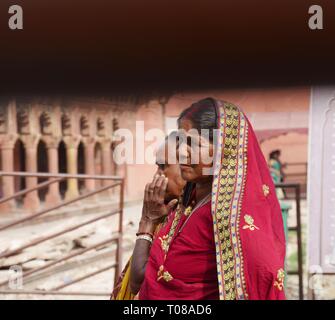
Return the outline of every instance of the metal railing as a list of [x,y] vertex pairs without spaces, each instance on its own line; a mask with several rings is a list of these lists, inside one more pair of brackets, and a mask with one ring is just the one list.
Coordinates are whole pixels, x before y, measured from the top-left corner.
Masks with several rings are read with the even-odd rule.
[[[105,271],[115,268],[114,282],[115,284],[121,271],[122,255],[123,215],[124,197],[124,180],[116,176],[105,176],[77,174],[78,175],[64,174],[30,173],[22,172],[0,172],[0,176],[39,177],[48,178],[49,180],[18,192],[10,196],[0,199],[0,204],[22,196],[34,191],[47,187],[54,183],[69,179],[111,180],[112,183],[60,203],[4,225],[0,226],[0,231],[7,230],[25,222],[31,221],[50,212],[82,200],[110,189],[119,187],[119,207],[109,212],[75,225],[70,226],[65,229],[31,241],[17,248],[0,253],[0,259],[9,257],[19,253],[28,248],[65,234],[72,231],[110,217],[119,214],[119,220],[117,234],[110,238],[103,241],[57,259],[42,266],[23,273],[23,278],[26,280],[30,278],[35,274],[90,251],[97,249],[111,243],[116,243],[115,262],[61,285],[56,286],[50,290],[11,290],[4,288],[8,280],[0,282],[0,294],[33,294],[40,295],[105,296],[109,296],[111,292],[81,292],[77,291],[65,292],[61,290],[74,284],[87,279]],[[299,298],[303,300],[303,259],[302,246],[301,223],[300,190],[300,184],[294,183],[276,183],[275,188],[294,189],[296,208],[296,226],[287,227],[289,231],[295,231],[297,235],[297,246],[298,270],[288,270],[288,275],[298,275],[299,279]]]
[[303,284],[303,254],[302,241],[301,218],[301,207],[300,203],[301,199],[300,194],[300,184],[296,183],[276,183],[275,186],[277,188],[289,189],[293,189],[295,197],[294,197],[296,205],[296,226],[288,226],[288,231],[292,231],[296,232],[297,242],[297,258],[298,266],[297,270],[287,270],[288,275],[297,275],[299,280],[299,299],[302,300],[304,299]]
[[49,186],[54,183],[69,179],[74,179],[83,180],[87,179],[94,180],[108,180],[112,182],[95,190],[90,191],[59,203],[48,208],[46,208],[4,225],[0,226],[0,232],[21,224],[25,222],[31,221],[46,214],[69,205],[114,188],[119,188],[119,205],[117,209],[113,210],[94,218],[81,223],[70,226],[65,229],[31,241],[12,250],[5,251],[0,254],[0,258],[6,258],[17,254],[28,248],[65,234],[69,232],[94,223],[100,220],[108,218],[115,215],[119,215],[117,233],[110,238],[67,255],[48,263],[43,266],[22,273],[23,279],[28,280],[32,275],[92,250],[97,249],[111,243],[116,243],[115,262],[95,271],[75,279],[65,284],[57,286],[51,290],[11,290],[3,288],[8,282],[8,280],[0,282],[0,294],[17,294],[68,295],[74,295],[109,296],[111,292],[63,292],[59,290],[113,268],[115,268],[114,284],[116,281],[121,271],[122,265],[122,245],[123,223],[124,193],[124,179],[117,176],[107,176],[76,174],[58,174],[38,173],[16,172],[0,172],[0,177],[28,177],[47,178],[50,180],[37,184],[33,187],[22,190],[4,198],[0,199],[0,204],[2,204],[25,195],[29,193]]
[[[301,184],[300,185],[300,197],[306,199],[307,193],[307,181],[308,163],[306,162],[288,162],[290,163],[286,163],[286,165],[283,169],[285,174],[285,177],[284,182],[288,184],[297,183]],[[291,192],[286,192],[286,198],[289,199],[294,200],[295,195],[294,191],[294,189],[292,194],[287,194]]]

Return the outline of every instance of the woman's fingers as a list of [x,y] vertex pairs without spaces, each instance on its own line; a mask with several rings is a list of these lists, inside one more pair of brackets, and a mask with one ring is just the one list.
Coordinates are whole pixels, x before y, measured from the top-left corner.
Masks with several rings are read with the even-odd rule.
[[153,200],[159,203],[161,203],[161,199],[162,187],[164,187],[164,182],[166,178],[163,174],[162,176],[160,176],[158,180],[157,180],[155,185],[154,190]]
[[158,197],[158,201],[162,204],[164,203],[165,195],[168,183],[168,178],[166,177],[165,176],[162,182],[162,184],[159,191]]
[[160,177],[160,176],[156,174],[153,179],[153,181],[149,184],[148,195],[148,200],[153,200],[155,186]]
[[151,202],[155,202],[161,204],[163,204],[166,190],[168,183],[168,179],[163,175],[155,175],[152,182],[147,184],[145,188],[145,190],[144,201]]
[[147,183],[145,187],[144,196],[144,201],[148,201],[150,197],[150,191],[149,193],[150,185],[152,183]]

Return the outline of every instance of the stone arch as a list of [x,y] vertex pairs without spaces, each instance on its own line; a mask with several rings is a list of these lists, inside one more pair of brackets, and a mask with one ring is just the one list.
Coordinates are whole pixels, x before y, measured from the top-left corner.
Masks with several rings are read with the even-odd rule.
[[115,158],[115,151],[114,153],[116,146],[116,145],[113,141],[110,145],[111,159],[111,175],[117,175],[118,173],[118,169],[117,164]]
[[[83,142],[81,140],[78,146],[77,159],[77,170],[78,174],[85,174],[85,147]],[[78,184],[79,190],[83,190],[85,185],[85,180],[78,180]]]
[[[26,170],[26,155],[25,148],[24,144],[21,139],[17,139],[14,145],[14,171],[25,172]],[[18,177],[14,177],[14,192],[18,192],[25,189],[26,187],[26,181],[25,177],[21,177],[17,176]],[[17,202],[21,204],[23,199],[24,198],[18,199],[17,197]]]
[[[43,173],[47,173],[49,172],[48,163],[48,159],[47,146],[44,140],[40,139],[37,146],[37,171]],[[38,191],[38,192],[40,200],[44,201],[48,188],[43,188],[39,190]],[[48,178],[43,178],[39,177],[38,179],[38,183],[40,183],[44,182],[48,180]]]
[[[94,166],[95,174],[97,175],[101,175],[102,173],[102,165],[103,159],[102,150],[102,146],[100,142],[96,142],[94,149]],[[102,183],[101,184],[101,180],[96,180],[95,185],[96,183],[96,187],[101,187]]]
[[[67,163],[66,146],[65,142],[62,140],[61,140],[58,146],[58,162],[59,172],[62,173],[67,173]],[[64,180],[59,183],[59,190],[61,197],[64,197],[67,189],[67,182],[68,181]]]

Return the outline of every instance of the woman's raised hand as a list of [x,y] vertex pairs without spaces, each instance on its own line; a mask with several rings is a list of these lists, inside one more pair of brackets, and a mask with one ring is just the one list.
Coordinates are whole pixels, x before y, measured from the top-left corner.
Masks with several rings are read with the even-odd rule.
[[163,175],[155,175],[152,182],[147,184],[145,188],[144,199],[142,213],[142,220],[145,220],[154,224],[158,224],[162,218],[166,216],[173,207],[178,202],[177,198],[169,202],[169,204],[165,205],[164,200],[167,187],[168,183],[168,178]]

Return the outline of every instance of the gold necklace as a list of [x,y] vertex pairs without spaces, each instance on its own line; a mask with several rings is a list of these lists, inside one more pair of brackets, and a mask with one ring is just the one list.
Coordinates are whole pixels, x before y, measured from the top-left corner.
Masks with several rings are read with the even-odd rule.
[[[181,206],[182,205],[178,204],[174,218],[169,231],[168,234],[165,235],[161,237],[159,237],[159,239],[161,242],[161,246],[165,254],[164,257],[164,261],[165,259],[167,254],[172,240],[174,234],[177,226],[180,220],[182,215],[182,211]],[[186,208],[185,211],[192,207],[190,207],[190,206]]]
[[[180,204],[178,204],[175,216],[168,234],[164,235],[163,237],[159,237],[159,238],[161,242],[161,246],[163,250],[165,253],[164,259],[165,259],[167,254],[173,237],[180,220],[182,216],[182,210]],[[210,194],[209,194],[206,196],[200,201],[197,204],[193,209],[192,205],[191,205],[186,208],[185,207],[184,213],[187,217],[187,218],[182,226],[178,232],[178,234],[179,234],[186,224],[194,212],[210,199]]]
[[[169,233],[162,237],[158,237],[161,242],[162,249],[164,252],[164,259],[163,263],[159,268],[157,272],[157,281],[160,281],[162,279],[167,282],[173,280],[173,276],[165,269],[164,264],[170,246],[176,229],[179,222],[182,216],[182,210],[180,204],[178,204],[174,218],[170,228]],[[205,198],[198,202],[198,203],[192,210],[192,206],[188,206],[183,212],[188,216],[178,233],[179,234],[193,213],[208,200],[210,199],[210,194],[205,197]]]

